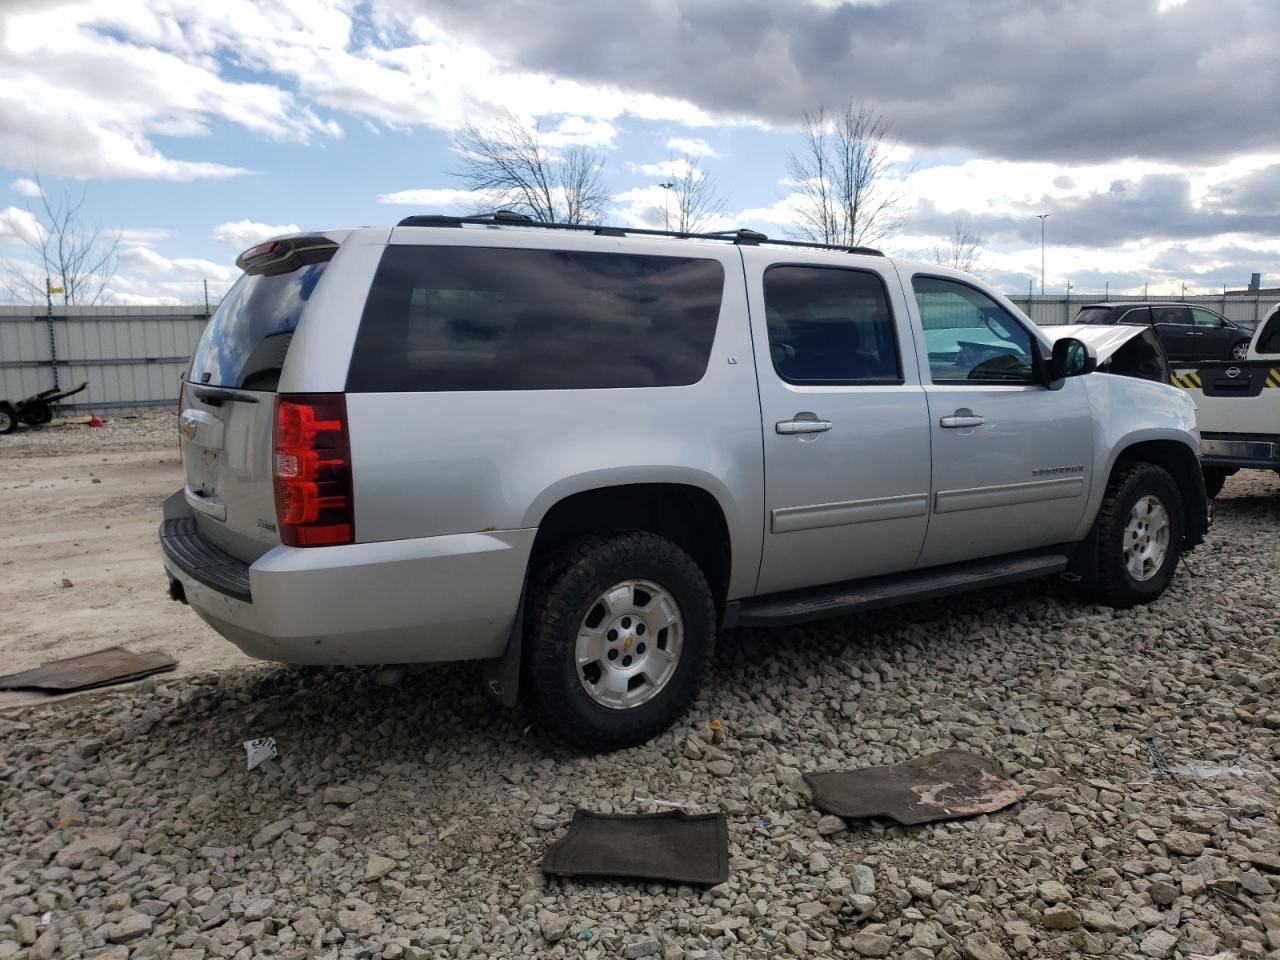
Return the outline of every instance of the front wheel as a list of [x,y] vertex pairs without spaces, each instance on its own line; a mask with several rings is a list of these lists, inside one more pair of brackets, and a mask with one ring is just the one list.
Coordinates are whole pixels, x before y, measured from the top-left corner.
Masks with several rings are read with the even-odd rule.
[[7,403],[0,403],[0,434],[7,434],[13,432],[16,428],[18,423],[18,419],[11,406]]
[[1115,607],[1124,608],[1151,602],[1163,594],[1173,577],[1182,551],[1184,524],[1181,492],[1172,476],[1161,467],[1148,463],[1132,463],[1117,468],[1109,483],[1097,521],[1098,587],[1104,601]]
[[525,631],[525,688],[530,706],[541,725],[575,745],[598,753],[643,743],[667,729],[686,711],[709,665],[716,629],[714,602],[704,574],[691,557],[671,541],[647,532],[628,532],[607,537],[589,536],[574,542],[541,565],[531,584]]
[[1246,360],[1248,356],[1249,344],[1249,340],[1241,340],[1233,345],[1230,352],[1230,359],[1235,360]]

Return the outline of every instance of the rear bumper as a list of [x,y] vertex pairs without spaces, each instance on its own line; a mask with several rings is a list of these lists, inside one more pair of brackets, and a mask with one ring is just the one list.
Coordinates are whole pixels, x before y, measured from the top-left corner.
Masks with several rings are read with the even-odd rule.
[[1280,470],[1280,437],[1217,434],[1201,438],[1201,458],[1204,465],[1231,468],[1251,468]]
[[318,548],[275,547],[250,565],[234,560],[199,536],[194,519],[170,498],[166,503],[166,519],[160,530],[163,559],[169,577],[179,583],[186,601],[211,626],[252,658],[302,664],[363,664],[423,662],[492,658],[502,654],[512,627],[536,530],[499,531]]

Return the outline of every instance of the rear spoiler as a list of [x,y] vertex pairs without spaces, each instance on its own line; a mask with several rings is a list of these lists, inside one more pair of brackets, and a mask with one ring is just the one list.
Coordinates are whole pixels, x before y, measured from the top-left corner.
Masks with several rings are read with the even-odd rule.
[[249,275],[274,276],[291,272],[304,265],[329,261],[338,248],[338,242],[322,234],[310,234],[271,240],[250,248],[237,256],[236,265]]

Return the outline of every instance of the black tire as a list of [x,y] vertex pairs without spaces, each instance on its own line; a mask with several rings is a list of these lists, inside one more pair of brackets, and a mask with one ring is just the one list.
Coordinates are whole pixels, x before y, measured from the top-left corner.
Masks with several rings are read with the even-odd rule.
[[1234,360],[1238,361],[1247,359],[1250,340],[1241,340],[1233,344],[1228,354],[1228,360]]
[[1221,491],[1227,478],[1238,471],[1230,468],[1212,467],[1205,466],[1202,470],[1207,497],[1211,499],[1216,498]]
[[11,406],[7,403],[0,403],[0,435],[13,432],[17,427],[18,423],[18,419]]
[[[1181,491],[1173,477],[1161,467],[1144,462],[1120,465],[1111,476],[1097,520],[1097,589],[1103,601],[1114,607],[1126,608],[1151,602],[1163,594],[1174,576],[1181,555],[1185,526]],[[1125,534],[1134,506],[1147,495],[1160,499],[1168,516],[1169,532],[1167,548],[1160,566],[1146,579],[1136,579],[1125,562],[1129,545]]]
[[[716,616],[712,594],[702,570],[691,557],[671,541],[649,532],[628,532],[607,536],[588,536],[575,541],[542,562],[530,580],[524,639],[524,696],[541,726],[572,744],[593,752],[606,752],[646,742],[671,726],[688,708],[710,663],[716,632]],[[681,621],[681,649],[671,675],[648,700],[630,708],[614,708],[599,703],[588,693],[575,658],[577,635],[607,589],[628,580],[646,580],[666,591],[675,601]]]

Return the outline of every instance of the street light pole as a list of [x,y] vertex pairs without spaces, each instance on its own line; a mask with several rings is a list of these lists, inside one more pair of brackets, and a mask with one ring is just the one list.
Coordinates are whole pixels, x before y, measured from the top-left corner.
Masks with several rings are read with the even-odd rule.
[[664,190],[664,229],[670,231],[669,214],[669,192],[676,184],[673,182],[662,182],[657,185]]
[[1045,292],[1045,221],[1051,214],[1044,214],[1036,215],[1041,224],[1041,289],[1041,295],[1044,296]]

